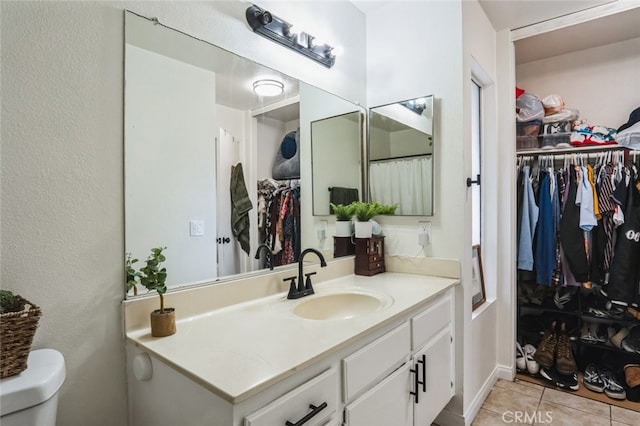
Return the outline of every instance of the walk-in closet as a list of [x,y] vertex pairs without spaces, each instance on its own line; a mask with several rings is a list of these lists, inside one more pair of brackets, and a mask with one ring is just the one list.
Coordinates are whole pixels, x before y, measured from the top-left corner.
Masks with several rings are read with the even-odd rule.
[[[640,7],[614,10],[595,17],[587,11],[513,31],[515,64],[517,137],[516,161],[517,199],[512,207],[517,210],[516,361],[519,378],[633,410],[640,411],[640,315],[638,305],[640,298],[640,145],[618,143],[617,136],[625,137],[640,119],[640,94],[629,89],[628,82],[637,79],[640,60]],[[541,105],[530,109],[537,98]]]

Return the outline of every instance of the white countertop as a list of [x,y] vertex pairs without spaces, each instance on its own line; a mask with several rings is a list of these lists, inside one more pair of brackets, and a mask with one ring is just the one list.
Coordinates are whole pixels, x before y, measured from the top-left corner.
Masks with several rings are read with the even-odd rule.
[[[368,277],[352,275],[314,284],[316,294],[295,300],[287,300],[283,293],[226,307],[178,321],[176,335],[160,338],[151,337],[149,328],[127,332],[127,338],[189,377],[231,403],[241,402],[336,350],[349,344],[365,334],[444,292],[457,283],[456,279],[390,272]],[[384,303],[382,309],[349,319],[313,320],[300,318],[292,312],[296,305],[312,298],[345,290],[384,294]]]

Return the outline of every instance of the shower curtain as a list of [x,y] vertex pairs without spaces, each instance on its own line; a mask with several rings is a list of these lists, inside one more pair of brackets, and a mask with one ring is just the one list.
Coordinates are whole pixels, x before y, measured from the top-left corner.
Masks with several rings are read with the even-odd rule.
[[432,207],[432,155],[423,157],[371,162],[370,167],[370,177],[371,199],[377,202],[385,204],[393,204],[398,203],[397,215],[430,215]]

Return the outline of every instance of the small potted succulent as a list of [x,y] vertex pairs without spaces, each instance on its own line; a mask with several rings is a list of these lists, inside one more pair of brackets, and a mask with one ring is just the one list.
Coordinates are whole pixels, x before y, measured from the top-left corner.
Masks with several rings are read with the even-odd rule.
[[338,237],[350,237],[352,232],[352,224],[351,220],[354,214],[355,210],[355,204],[352,203],[347,205],[330,203],[332,213],[336,215],[335,236]]
[[135,288],[138,283],[150,291],[156,291],[160,298],[160,308],[150,313],[151,333],[152,337],[164,337],[176,333],[175,308],[165,308],[164,303],[164,295],[167,290],[166,284],[167,274],[165,267],[160,267],[166,258],[163,252],[167,247],[157,247],[151,249],[151,253],[140,270],[136,272],[131,265],[137,261],[128,256],[126,265],[127,281],[127,288]]

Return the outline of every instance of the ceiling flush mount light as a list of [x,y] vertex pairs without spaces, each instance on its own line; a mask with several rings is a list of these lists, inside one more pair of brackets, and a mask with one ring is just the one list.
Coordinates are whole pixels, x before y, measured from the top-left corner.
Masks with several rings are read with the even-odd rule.
[[284,85],[280,82],[275,80],[269,79],[262,79],[254,82],[253,85],[253,90],[257,95],[262,96],[268,97],[277,96],[283,93],[284,89]]
[[321,43],[313,36],[305,32],[301,32],[297,33],[293,31],[293,25],[287,22],[254,4],[246,9],[246,19],[253,31],[271,40],[300,53],[318,62],[328,68],[331,68],[335,62],[334,48],[326,43]]

